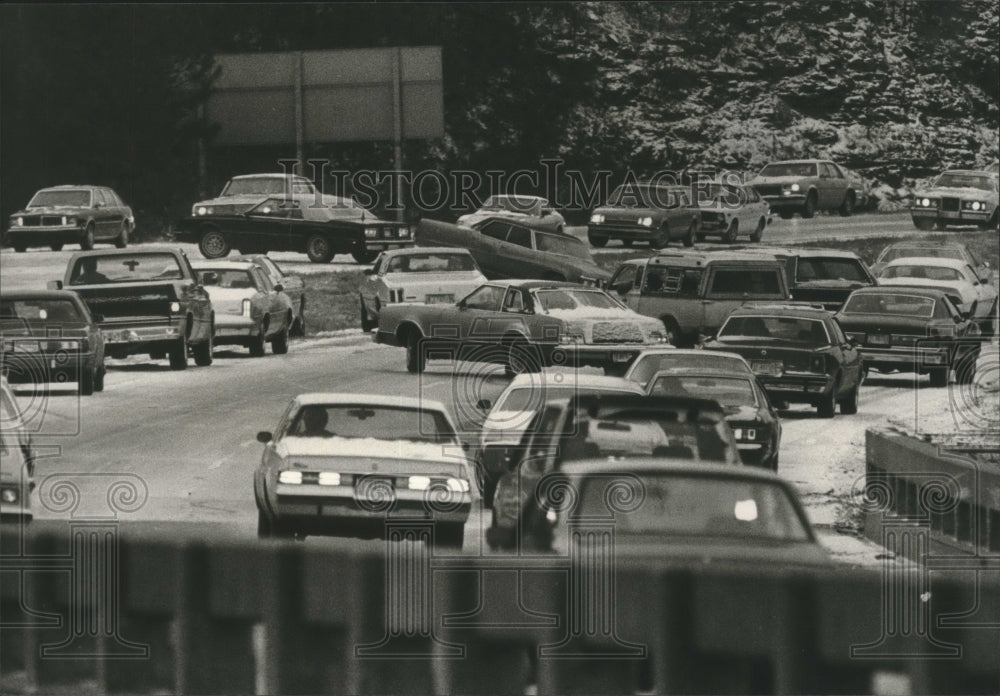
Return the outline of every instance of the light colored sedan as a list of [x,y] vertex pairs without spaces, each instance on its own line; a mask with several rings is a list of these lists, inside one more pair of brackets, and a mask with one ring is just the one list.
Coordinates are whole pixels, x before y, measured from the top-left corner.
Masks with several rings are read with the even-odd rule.
[[878,278],[879,285],[903,285],[941,288],[954,294],[960,301],[955,303],[963,314],[977,323],[983,335],[990,336],[994,334],[997,309],[997,290],[993,285],[981,282],[974,269],[966,261],[952,259],[929,257],[910,257],[893,260],[883,268]]
[[362,329],[367,332],[376,327],[380,310],[390,304],[404,302],[433,304],[438,303],[453,304],[487,281],[473,258],[467,250],[446,247],[419,247],[382,252],[373,267],[365,271],[366,278],[362,283],[359,296]]
[[748,235],[751,242],[760,242],[765,228],[770,220],[770,206],[752,186],[715,182],[697,184],[697,203],[701,211],[701,223],[696,234],[697,241],[704,241],[707,235],[720,235],[723,242],[734,243],[740,235]]
[[274,260],[264,254],[248,254],[226,257],[229,261],[253,263],[262,269],[273,285],[282,285],[284,293],[288,296],[292,303],[293,313],[293,322],[290,333],[294,336],[304,336],[306,323],[305,316],[305,309],[306,303],[303,280],[300,276],[287,274]]
[[634,382],[646,388],[653,377],[659,372],[677,369],[695,369],[710,370],[730,374],[754,376],[750,366],[743,357],[735,353],[708,351],[697,349],[677,349],[670,346],[648,348],[641,352],[624,375],[624,379]]
[[458,220],[458,225],[469,226],[486,219],[500,217],[515,220],[531,228],[564,233],[565,221],[562,215],[555,210],[547,199],[529,195],[493,195],[488,198],[481,208],[473,213],[461,216]]
[[293,322],[292,303],[280,283],[274,286],[261,268],[252,263],[239,263],[221,260],[212,262],[196,262],[192,264],[200,282],[208,293],[214,310],[214,344],[245,345],[253,357],[264,356],[266,342],[270,342],[274,354],[287,354],[289,332]]

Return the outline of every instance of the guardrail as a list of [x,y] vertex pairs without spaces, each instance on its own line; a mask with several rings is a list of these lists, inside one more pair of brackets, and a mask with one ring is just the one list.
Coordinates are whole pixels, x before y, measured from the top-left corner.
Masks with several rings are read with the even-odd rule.
[[[954,573],[926,577],[909,564],[887,566],[886,572],[834,570],[726,569],[707,564],[673,566],[661,559],[608,553],[575,557],[440,555],[423,543],[332,541],[328,544],[206,542],[121,534],[113,523],[79,521],[60,526],[33,524],[27,533],[0,536],[0,688],[14,677],[43,692],[84,684],[109,693],[522,693],[532,683],[540,693],[861,693],[901,684],[912,693],[996,693],[1000,688],[1000,584],[995,576]],[[433,533],[429,522],[388,528],[388,539],[422,539]]]
[[[893,542],[894,529],[908,529],[911,536],[925,541],[901,546],[899,552],[910,556],[929,553],[932,561],[938,565],[951,563],[948,554],[960,554],[964,565],[977,558],[996,572],[1000,571],[1000,467],[979,461],[973,452],[950,450],[906,435],[869,430],[866,434],[866,495],[868,500],[864,534],[878,543]],[[1000,442],[994,451],[1000,452]]]

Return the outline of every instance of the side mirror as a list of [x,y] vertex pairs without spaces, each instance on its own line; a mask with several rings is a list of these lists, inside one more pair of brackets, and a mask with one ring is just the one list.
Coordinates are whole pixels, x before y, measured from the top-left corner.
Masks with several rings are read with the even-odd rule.
[[487,399],[480,399],[477,403],[477,408],[484,411],[487,411],[492,408],[492,404],[491,400]]
[[278,283],[274,285],[274,288],[276,292],[283,292],[284,288],[283,284],[279,283]]
[[363,275],[370,276],[375,274],[375,269],[373,268],[367,268],[363,270]]
[[47,281],[47,289],[52,290],[59,290],[63,289],[63,282],[60,280],[56,280],[52,281]]
[[269,443],[272,439],[272,433],[269,431],[259,431],[256,436],[257,441],[261,443]]

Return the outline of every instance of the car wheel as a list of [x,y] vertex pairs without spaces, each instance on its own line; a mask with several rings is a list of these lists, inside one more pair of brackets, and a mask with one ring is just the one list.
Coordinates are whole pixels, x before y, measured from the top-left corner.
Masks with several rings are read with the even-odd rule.
[[687,247],[691,247],[694,245],[696,233],[696,229],[697,225],[695,221],[690,222],[686,236],[683,239],[683,246]]
[[188,349],[186,336],[183,336],[175,342],[168,351],[170,369],[175,371],[179,370],[183,370],[187,368],[187,355]]
[[356,251],[351,253],[352,258],[359,264],[371,264],[378,256],[378,251],[363,250],[365,251]]
[[956,383],[962,385],[968,385],[974,383],[977,371],[977,364],[980,353],[978,348],[973,351],[966,352],[955,366],[955,371]]
[[23,253],[25,252],[27,247],[24,245],[13,244],[12,247],[16,253]]
[[288,353],[289,345],[289,323],[286,322],[285,327],[276,335],[272,338],[271,343],[272,353],[276,355],[283,355]]
[[565,229],[563,225],[559,225],[556,229],[555,231],[559,234],[563,234],[565,233]]
[[914,218],[913,222],[916,228],[923,231],[929,231],[933,229],[935,225],[935,221],[933,219],[923,218]]
[[251,357],[262,357],[265,353],[265,346],[267,325],[262,325],[258,334],[250,337],[248,345],[249,352]]
[[461,549],[464,543],[464,525],[461,523],[447,523],[436,522],[433,534],[433,544],[435,549]]
[[123,221],[118,235],[115,241],[115,248],[125,248],[128,246],[129,236],[129,229],[127,221]]
[[94,227],[93,223],[89,223],[86,227],[82,238],[80,242],[80,246],[81,250],[88,251],[94,249]]
[[408,335],[406,343],[406,363],[407,371],[413,373],[422,373],[426,367],[426,355],[422,341],[422,337],[419,331],[413,330]]
[[366,305],[363,298],[359,295],[360,309],[360,321],[363,332],[368,333],[377,326],[377,321],[369,319]]
[[507,376],[515,376],[521,374],[539,372],[541,368],[536,354],[524,340],[519,339],[509,342],[507,348],[507,353],[505,363],[505,372]]
[[608,237],[604,237],[591,235],[588,235],[588,239],[591,245],[595,247],[602,248],[606,246],[608,242]]
[[840,376],[835,380],[828,396],[824,397],[817,405],[817,411],[819,416],[823,418],[831,418],[835,415],[836,405],[836,396],[840,386]]
[[90,370],[86,370],[80,375],[79,388],[80,395],[85,396],[91,396],[94,392],[95,386],[96,368]]
[[199,241],[198,248],[203,257],[210,259],[221,258],[226,256],[231,252],[231,247],[224,234],[218,229],[213,227],[204,232]]
[[481,460],[477,458],[475,465],[477,483],[483,502],[483,508],[492,509],[497,483],[495,479],[487,473]]
[[193,346],[192,351],[194,359],[196,365],[202,367],[209,366],[213,363],[214,341],[214,324],[209,328],[209,335],[207,340]]
[[631,248],[633,244],[633,240],[629,239],[623,239],[622,241],[621,239],[622,245],[623,247],[627,248]]
[[94,385],[94,390],[97,392],[103,392],[106,372],[106,369],[102,362],[95,372]]
[[853,191],[848,191],[838,211],[841,217],[849,217],[854,213],[855,199]]
[[761,217],[754,231],[750,236],[750,241],[756,243],[760,242],[766,225],[766,219]]
[[310,261],[314,263],[328,263],[333,259],[334,255],[333,249],[328,238],[325,234],[316,233],[309,236],[306,242],[306,252]]
[[929,370],[930,382],[932,387],[947,387],[949,380],[949,368],[945,367],[946,368],[936,368]]
[[61,251],[63,247],[63,243],[54,243],[49,245],[51,250],[56,252]]
[[298,315],[295,319],[291,332],[291,335],[299,337],[304,337],[306,332],[305,323],[305,318],[304,314],[305,308],[305,298],[301,298]]
[[858,411],[858,400],[860,383],[853,388],[848,396],[839,402],[840,413],[844,415],[855,415]]
[[649,244],[650,248],[659,250],[667,247],[670,239],[669,225],[664,221],[654,238],[650,240]]
[[782,210],[778,213],[781,219],[788,220],[793,218],[794,214],[792,211],[786,210]]
[[734,219],[733,218],[723,237],[723,241],[727,243],[734,243],[737,239],[738,233],[739,231],[738,220]]
[[258,538],[272,538],[275,534],[275,529],[273,520],[262,512],[263,511],[258,510],[257,534]]
[[816,192],[810,192],[807,196],[801,211],[802,218],[809,219],[814,217],[816,210]]
[[682,339],[679,327],[676,321],[671,317],[666,317],[662,319],[665,328],[665,332],[667,343],[676,347]]

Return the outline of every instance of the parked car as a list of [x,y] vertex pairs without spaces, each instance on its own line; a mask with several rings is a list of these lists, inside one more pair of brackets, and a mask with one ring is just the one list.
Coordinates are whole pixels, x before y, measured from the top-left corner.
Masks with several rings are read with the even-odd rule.
[[750,186],[716,182],[703,182],[695,185],[701,214],[700,223],[696,236],[698,241],[704,241],[708,235],[717,236],[727,243],[734,243],[742,233],[748,235],[751,242],[760,242],[766,226],[770,220],[770,209],[768,203]]
[[24,382],[40,385],[46,383],[77,383],[80,395],[91,395],[95,391],[103,391],[106,370],[104,360],[105,347],[102,333],[87,307],[76,293],[61,290],[3,292],[0,296],[0,364],[13,382]]
[[151,359],[162,359],[169,354],[171,370],[186,369],[189,352],[193,353],[196,365],[203,366],[211,365],[214,317],[210,297],[199,282],[184,251],[175,247],[145,246],[134,249],[77,252],[69,259],[63,281],[50,281],[50,289],[71,289],[82,298],[102,330],[106,354],[113,358],[123,358],[129,355],[148,353]]
[[911,216],[916,227],[921,230],[946,229],[948,225],[977,225],[983,229],[998,229],[998,203],[1000,199],[1000,188],[997,176],[987,171],[963,170],[948,170],[941,173],[928,188],[917,190],[914,194],[911,209]]
[[668,346],[648,348],[641,352],[625,374],[624,379],[637,383],[645,389],[656,374],[677,369],[686,370],[708,370],[738,376],[742,375],[753,376],[754,372],[744,358],[738,354],[713,351],[709,352],[701,349],[678,349]]
[[539,529],[545,514],[546,491],[538,485],[568,463],[580,460],[630,460],[673,461],[738,466],[740,462],[737,445],[717,402],[701,399],[671,399],[659,397],[601,395],[552,401],[539,410],[525,432],[519,448],[521,458],[512,469],[500,478],[495,493],[491,525],[486,534],[487,543],[493,548],[510,548],[522,545],[517,533]]
[[480,221],[489,218],[509,218],[531,228],[563,233],[565,226],[565,221],[562,215],[556,211],[548,200],[540,197],[528,195],[493,195],[488,198],[481,208],[473,213],[459,217],[458,225],[471,226]]
[[661,320],[667,332],[668,342],[677,346],[695,345],[701,335],[713,335],[731,310],[749,301],[783,301],[790,298],[783,266],[778,260],[757,254],[726,252],[716,253],[668,252],[645,259],[633,259],[623,262],[614,273],[607,287],[637,313]]
[[127,246],[135,224],[133,211],[112,188],[86,185],[64,185],[39,190],[31,199],[26,207],[11,216],[4,242],[18,252],[23,252],[29,247],[47,246],[57,252],[66,244],[79,244],[82,250],[91,250],[97,241],[113,243],[119,249]]
[[265,444],[261,463],[254,474],[254,490],[258,513],[258,535],[263,537],[317,534],[377,537],[384,536],[386,523],[393,516],[418,517],[435,521],[434,540],[437,545],[462,547],[464,528],[470,509],[470,467],[444,404],[426,399],[352,394],[312,393],[295,396],[272,432],[258,432],[257,440]]
[[843,216],[851,216],[858,205],[863,205],[867,200],[867,190],[861,178],[846,168],[828,160],[806,159],[774,162],[765,165],[749,183],[769,204],[771,210],[788,220],[798,211],[803,218],[812,218],[817,211],[836,211]]
[[273,259],[263,254],[249,254],[229,256],[228,259],[235,262],[249,262],[261,268],[273,286],[281,285],[284,293],[288,296],[291,301],[293,310],[293,322],[289,335],[296,336],[304,336],[306,323],[305,314],[306,302],[303,279],[299,276],[286,273]]
[[190,217],[206,217],[236,215],[245,212],[268,198],[295,198],[316,203],[336,203],[332,200],[325,200],[323,195],[307,177],[284,173],[259,173],[236,176],[228,180],[218,197],[197,202],[192,205]]
[[644,389],[634,382],[617,377],[578,373],[546,373],[516,376],[494,402],[484,399],[477,403],[478,409],[489,412],[483,424],[476,454],[476,478],[486,507],[491,508],[497,481],[519,458],[518,446],[534,414],[550,400],[596,394],[645,394]]
[[[624,556],[667,559],[676,564],[696,566],[717,565],[727,570],[759,567],[769,564],[782,568],[831,568],[835,563],[817,539],[794,486],[772,473],[749,467],[736,468],[641,459],[568,461],[546,487],[568,489],[575,494],[545,503],[546,514],[534,516],[535,525],[527,531],[532,545],[568,557],[598,551],[587,537],[596,518],[614,521],[614,552]],[[621,504],[635,491],[641,491],[642,503],[638,505]]]
[[5,377],[0,374],[0,462],[0,522],[24,524],[32,520],[31,494],[35,486],[34,477],[35,455],[30,434],[25,424],[23,415],[16,398]]
[[455,304],[398,304],[382,308],[374,340],[378,343],[406,347],[406,365],[409,372],[422,372],[429,357],[441,356],[453,360],[503,364],[509,374],[537,371],[549,365],[587,365],[605,368],[606,372],[623,372],[643,348],[666,342],[665,333],[660,323],[632,312],[602,290],[565,283],[531,280],[510,280],[486,283]]
[[968,265],[972,267],[981,282],[993,284],[993,271],[988,261],[981,260],[964,244],[953,242],[902,241],[887,245],[870,268],[872,274],[877,277],[886,264],[897,259],[909,257],[924,257],[947,258],[965,261]]
[[681,368],[673,366],[654,375],[646,387],[646,393],[651,396],[675,397],[694,397],[713,400],[720,404],[736,441],[742,462],[746,465],[757,466],[777,471],[781,431],[780,420],[766,393],[753,374],[734,374],[727,370],[717,370],[701,368]]
[[609,240],[621,240],[627,247],[636,241],[648,242],[652,249],[664,249],[671,240],[681,241],[684,246],[692,247],[700,228],[701,214],[698,206],[691,196],[691,189],[687,187],[655,182],[638,182],[619,186],[611,194],[607,202],[593,211],[588,228],[588,239],[594,247],[604,247]]
[[469,251],[484,274],[488,279],[530,278],[567,281],[589,285],[600,285],[609,278],[607,272],[595,263],[587,246],[579,240],[569,235],[536,230],[510,219],[492,217],[478,221],[471,228],[432,220],[422,220],[416,233],[419,246],[463,248]]
[[382,250],[413,246],[413,236],[410,225],[382,220],[350,199],[324,196],[318,204],[310,195],[288,198],[269,197],[243,211],[197,215],[178,221],[172,234],[176,240],[197,243],[202,256],[209,259],[225,257],[235,248],[242,253],[265,253],[269,251],[289,251],[305,253],[313,263],[328,263],[338,254],[349,253],[359,263],[371,263]]
[[293,304],[281,285],[274,286],[261,268],[252,263],[216,262],[194,262],[193,266],[199,282],[209,294],[215,313],[214,345],[239,345],[248,348],[252,357],[262,357],[265,352],[265,343],[270,343],[274,354],[287,354],[289,345],[289,333],[294,320]]
[[416,302],[428,304],[453,303],[463,298],[487,280],[468,251],[449,247],[416,247],[414,248],[383,252],[372,267],[364,271],[366,278],[362,281],[359,291],[359,298],[362,330],[368,332],[377,325],[379,313],[384,306],[400,302]]
[[856,414],[858,407],[858,394],[863,375],[861,356],[857,346],[846,337],[830,312],[806,306],[758,304],[736,309],[728,316],[715,338],[705,343],[704,349],[738,353],[746,358],[772,400],[782,405],[789,403],[806,403],[816,407],[820,417],[833,417],[837,404],[842,414]]
[[929,375],[933,386],[947,386],[950,372],[954,367],[958,381],[968,383],[974,378],[980,349],[980,333],[977,324],[965,317],[951,300],[947,291],[938,288],[902,286],[880,286],[855,290],[835,317],[846,335],[859,346],[864,367],[883,373],[910,372]]
[[997,290],[993,285],[980,282],[974,269],[963,261],[928,257],[899,258],[890,262],[880,271],[879,284],[883,286],[900,285],[934,287],[941,288],[957,299],[956,306],[969,318],[977,322],[983,334],[989,336],[994,335],[997,310]]
[[785,265],[786,279],[790,288],[791,297],[794,301],[819,304],[829,311],[838,310],[853,290],[876,284],[876,280],[862,260],[853,252],[832,249],[755,247],[747,250],[773,256]]

